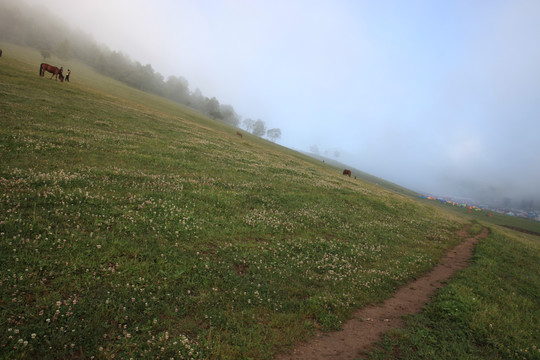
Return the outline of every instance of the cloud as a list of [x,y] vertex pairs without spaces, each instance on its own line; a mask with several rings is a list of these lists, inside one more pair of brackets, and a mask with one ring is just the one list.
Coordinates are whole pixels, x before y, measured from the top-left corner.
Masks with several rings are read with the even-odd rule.
[[474,164],[482,160],[485,156],[484,150],[482,144],[482,140],[476,137],[467,134],[463,134],[457,142],[450,144],[448,151],[448,155],[449,161],[455,165],[465,167],[469,164]]

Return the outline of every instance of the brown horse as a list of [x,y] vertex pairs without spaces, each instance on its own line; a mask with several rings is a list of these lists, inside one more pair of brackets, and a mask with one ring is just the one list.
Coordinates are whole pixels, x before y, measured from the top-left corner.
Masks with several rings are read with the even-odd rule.
[[242,133],[238,132],[235,134],[241,138],[243,137]]
[[347,176],[351,177],[351,171],[348,169],[344,169],[343,174],[344,175],[349,175]]
[[39,71],[39,75],[43,77],[45,73],[45,71],[52,73],[51,79],[55,76],[57,81],[59,76],[62,83],[64,79],[63,72],[63,67],[59,68],[45,63],[41,63]]

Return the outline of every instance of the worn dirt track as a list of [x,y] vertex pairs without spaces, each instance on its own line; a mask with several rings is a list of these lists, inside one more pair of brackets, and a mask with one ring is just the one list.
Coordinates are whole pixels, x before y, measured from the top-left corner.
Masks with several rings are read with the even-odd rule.
[[379,340],[384,333],[393,328],[404,327],[402,316],[420,312],[438,288],[444,287],[444,282],[451,278],[455,272],[466,267],[471,259],[476,242],[489,234],[488,228],[484,228],[480,235],[469,237],[465,230],[460,233],[465,239],[461,244],[448,251],[444,258],[430,272],[399,289],[394,295],[383,303],[365,307],[356,311],[350,320],[346,323],[341,331],[324,334],[320,334],[310,342],[298,345],[292,352],[279,355],[275,360],[307,360],[338,359],[342,360],[362,358],[362,354],[369,350],[372,345]]

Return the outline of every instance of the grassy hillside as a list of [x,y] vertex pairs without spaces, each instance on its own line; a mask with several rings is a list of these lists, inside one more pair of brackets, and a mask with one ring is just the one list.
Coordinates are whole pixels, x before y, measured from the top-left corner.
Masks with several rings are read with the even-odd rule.
[[[530,219],[506,215],[487,210],[470,212],[467,208],[463,208],[441,203],[437,201],[427,200],[420,200],[426,202],[430,202],[432,205],[448,211],[454,212],[473,221],[481,221],[486,223],[493,224],[513,229],[518,231],[540,235],[540,222]],[[308,154],[309,156],[324,162],[336,168],[336,171],[341,171],[345,168],[349,168],[352,172],[352,175],[359,179],[395,192],[401,194],[414,198],[418,197],[418,193],[393,183],[364,172],[332,159],[315,154]]]
[[423,359],[540,359],[540,323],[540,309],[538,295],[540,291],[539,261],[540,255],[540,245],[538,237],[514,233],[504,230],[496,230],[476,247],[473,264],[455,277],[448,287],[442,289],[421,314],[408,317],[406,329],[393,331],[384,338],[377,351],[371,354],[370,359],[408,359],[412,360]]
[[310,153],[306,155],[314,158],[325,162],[325,163],[335,167],[339,171],[343,171],[343,169],[348,169],[352,171],[352,176],[356,178],[376,185],[410,197],[417,197],[419,194],[413,191],[391,182],[364,172],[349,165],[345,164],[333,159],[323,156],[316,154]]
[[[455,232],[467,221],[462,217],[358,179],[345,178],[334,167],[250,135],[236,136],[236,130],[171,102],[135,90],[96,74],[81,64],[71,63],[72,83],[61,83],[38,76],[39,53],[2,43],[3,54],[0,69],[0,323],[2,358],[147,358],[270,359],[279,350],[320,330],[336,329],[354,308],[388,297],[394,288],[432,267],[447,249],[460,241]],[[47,62],[60,65],[58,58]]]

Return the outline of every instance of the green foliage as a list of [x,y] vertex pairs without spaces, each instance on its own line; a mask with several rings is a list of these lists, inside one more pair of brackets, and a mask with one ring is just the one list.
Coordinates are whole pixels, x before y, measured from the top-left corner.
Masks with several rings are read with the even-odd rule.
[[535,238],[511,237],[497,231],[484,240],[476,247],[474,264],[460,273],[454,281],[440,291],[432,303],[428,304],[423,314],[408,318],[408,329],[395,331],[386,338],[379,351],[372,354],[372,359],[505,359],[540,359],[540,327],[537,320],[540,316],[540,304],[538,298],[540,291],[540,270],[539,266],[540,246]]
[[256,136],[260,136],[261,137],[265,135],[266,131],[266,126],[264,122],[260,119],[259,119],[254,122],[252,133],[253,134]]

